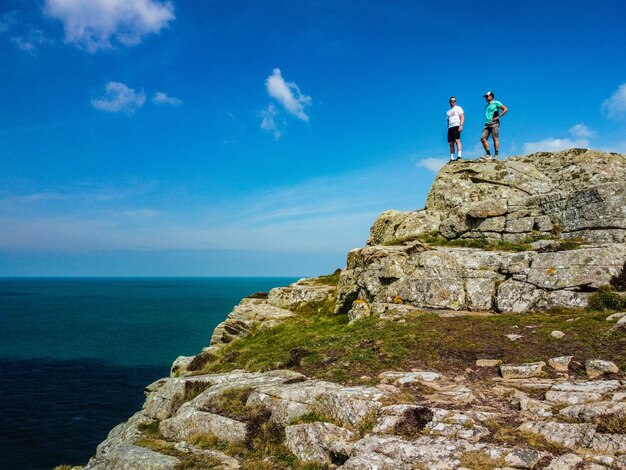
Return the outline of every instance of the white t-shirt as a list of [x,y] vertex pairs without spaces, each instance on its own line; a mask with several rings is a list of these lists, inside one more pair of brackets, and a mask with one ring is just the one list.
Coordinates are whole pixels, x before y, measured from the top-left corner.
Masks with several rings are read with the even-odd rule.
[[453,127],[460,126],[461,120],[460,116],[464,113],[463,109],[457,105],[447,111],[448,127]]

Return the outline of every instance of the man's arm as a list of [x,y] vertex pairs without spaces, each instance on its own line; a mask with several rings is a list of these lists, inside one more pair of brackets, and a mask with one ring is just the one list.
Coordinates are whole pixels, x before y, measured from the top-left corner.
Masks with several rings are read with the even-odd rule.
[[508,112],[508,108],[502,104],[501,103],[500,109],[502,110],[499,114],[499,115],[494,117],[493,119],[496,120],[498,120],[504,115]]
[[459,129],[460,131],[464,124],[464,113],[462,113],[458,116],[460,116],[460,124]]

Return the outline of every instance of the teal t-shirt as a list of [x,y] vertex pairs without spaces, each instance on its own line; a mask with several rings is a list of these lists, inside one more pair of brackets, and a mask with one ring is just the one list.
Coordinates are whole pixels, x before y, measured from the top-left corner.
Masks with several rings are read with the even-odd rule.
[[501,108],[502,108],[502,103],[498,101],[494,100],[487,104],[485,108],[486,119],[486,123],[490,123],[494,120],[493,119],[495,112]]

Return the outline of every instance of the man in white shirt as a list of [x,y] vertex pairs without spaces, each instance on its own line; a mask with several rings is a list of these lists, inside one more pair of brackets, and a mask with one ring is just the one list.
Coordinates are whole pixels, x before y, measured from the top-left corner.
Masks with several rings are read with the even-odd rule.
[[462,108],[456,105],[456,99],[453,95],[449,101],[451,109],[447,111],[448,131],[448,140],[450,148],[450,161],[454,161],[455,143],[458,151],[458,159],[462,159],[462,146],[460,138],[464,122],[464,112]]

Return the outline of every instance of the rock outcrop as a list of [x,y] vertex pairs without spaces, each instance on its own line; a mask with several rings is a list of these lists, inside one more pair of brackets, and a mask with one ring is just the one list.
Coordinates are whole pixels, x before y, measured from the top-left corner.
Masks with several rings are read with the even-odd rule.
[[[412,367],[407,370],[377,370],[345,385],[284,369],[264,372],[237,370],[212,375],[202,371],[205,363],[232,352],[230,344],[282,323],[313,317],[321,310],[349,316],[351,321],[379,315],[373,323],[391,325],[386,320],[409,323],[408,315],[420,309],[432,309],[447,317],[463,314],[492,317],[499,312],[521,313],[555,307],[585,307],[593,292],[619,278],[623,281],[626,258],[626,156],[583,150],[571,150],[552,154],[540,153],[499,162],[454,162],[440,172],[428,196],[425,209],[407,213],[387,211],[373,224],[367,247],[351,250],[337,287],[324,278],[312,278],[243,299],[213,333],[209,346],[196,356],[176,358],[170,376],[148,385],[143,409],[113,429],[84,469],[104,469],[252,468],[246,458],[259,458],[259,451],[275,445],[283,462],[289,460],[292,468],[321,468],[346,470],[463,469],[473,468],[579,470],[626,469],[626,381],[618,364],[596,357],[580,357],[579,351],[568,349],[568,341],[575,336],[574,328],[548,329],[544,337],[517,329],[501,336],[506,345],[520,348],[543,341],[563,347],[550,357],[538,346],[538,356],[512,363],[503,357],[468,354],[469,365],[453,370]],[[626,314],[619,312],[599,320],[608,335],[626,335]],[[363,362],[376,347],[363,341]],[[261,468],[273,468],[271,458],[260,456]],[[338,358],[332,355],[317,362],[321,367]],[[623,355],[615,361],[623,368]]]
[[589,294],[621,273],[626,259],[626,206],[623,202],[626,195],[626,159],[623,155],[585,150],[570,150],[553,154],[542,153],[512,158],[499,162],[456,162],[443,168],[436,179],[428,196],[425,209],[406,213],[395,211],[384,212],[372,227],[368,246],[350,251],[338,290],[337,313],[347,313],[354,319],[398,309],[398,303],[405,307],[481,311],[521,312],[561,307],[586,307]]

